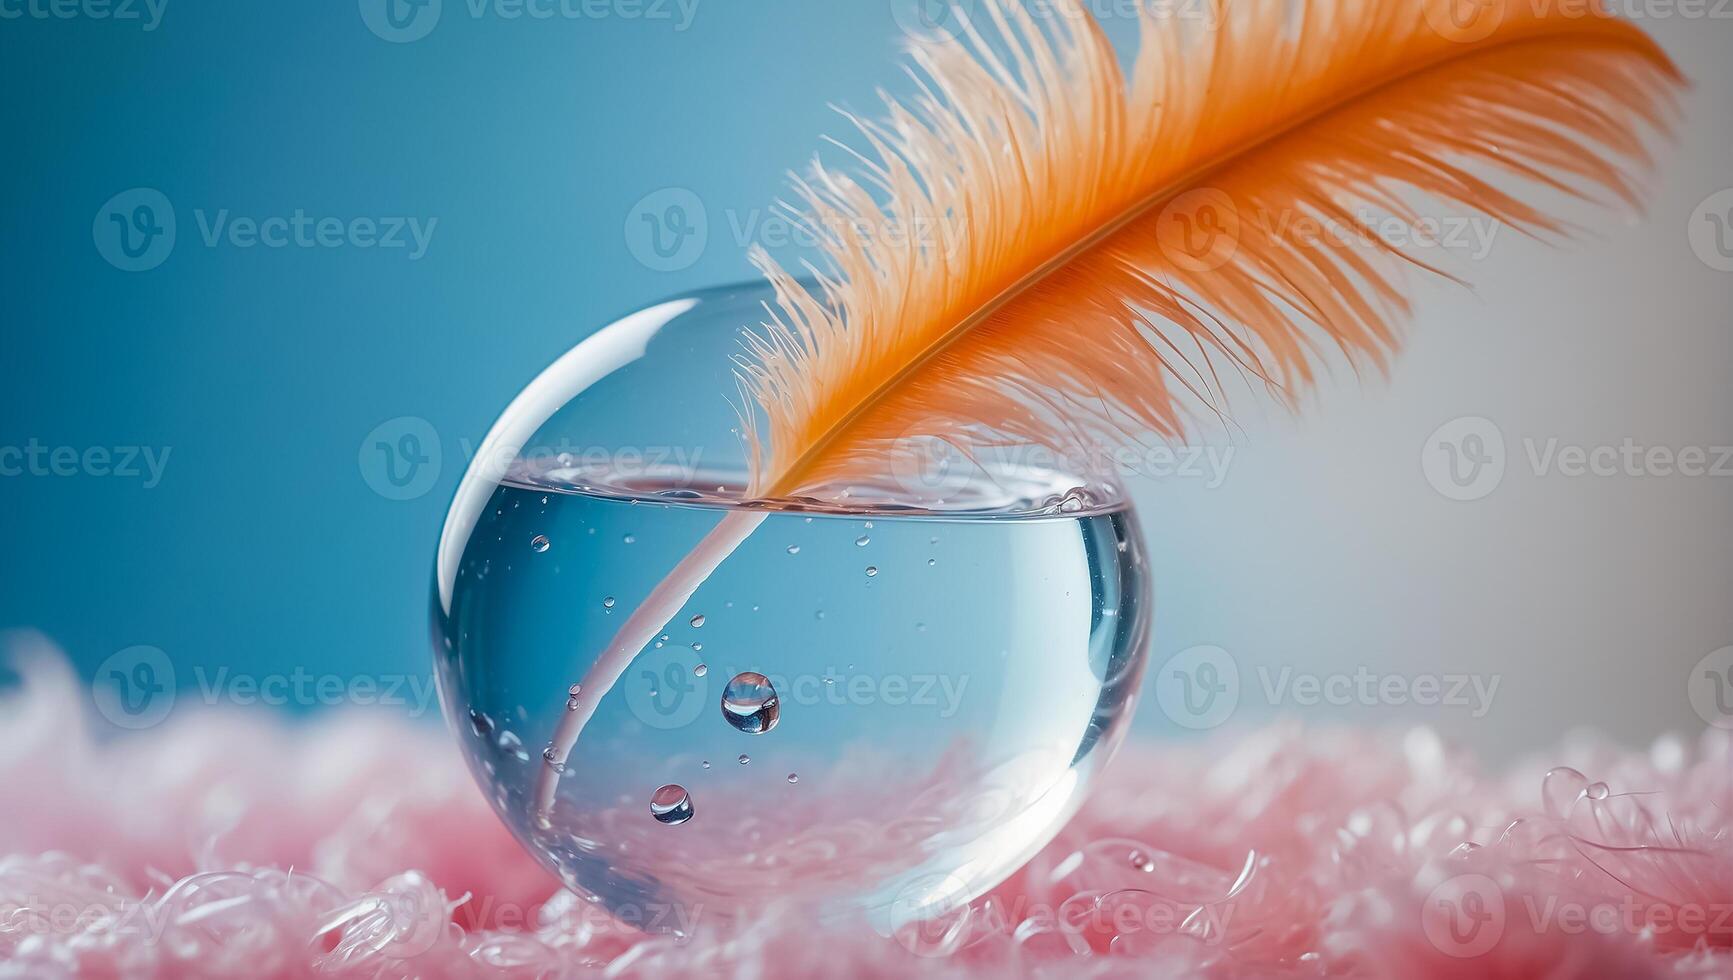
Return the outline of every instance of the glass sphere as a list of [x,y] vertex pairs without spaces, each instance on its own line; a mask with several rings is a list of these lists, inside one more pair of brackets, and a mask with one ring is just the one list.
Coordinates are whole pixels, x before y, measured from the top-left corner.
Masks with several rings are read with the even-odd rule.
[[[882,933],[950,910],[1001,882],[1056,834],[1123,736],[1141,675],[1150,603],[1140,535],[1130,508],[1110,490],[1053,468],[941,465],[823,494],[823,500],[747,501],[734,363],[742,330],[763,320],[764,286],[733,286],[673,299],[625,317],[584,340],[529,384],[494,425],[457,490],[439,543],[433,588],[433,646],[441,696],[470,768],[497,812],[527,848],[571,889],[644,930],[683,933],[781,903],[829,919],[863,917]],[[615,635],[713,529],[747,511],[750,533],[659,613],[642,644]],[[612,643],[623,670],[600,669]]]

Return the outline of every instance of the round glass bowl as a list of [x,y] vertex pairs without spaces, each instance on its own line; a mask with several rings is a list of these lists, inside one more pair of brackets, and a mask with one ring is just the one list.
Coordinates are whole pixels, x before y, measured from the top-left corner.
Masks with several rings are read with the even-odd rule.
[[[883,483],[816,500],[747,502],[733,369],[741,331],[763,319],[764,287],[739,286],[692,294],[632,314],[587,338],[532,382],[497,421],[458,489],[439,543],[433,593],[433,641],[440,692],[471,769],[498,813],[529,850],[576,892],[646,930],[684,933],[781,903],[828,919],[863,917],[882,932],[947,911],[1001,882],[1057,833],[1123,735],[1142,672],[1150,602],[1140,534],[1126,503],[1069,475],[1039,468],[887,474]],[[709,572],[613,678],[582,686],[626,620],[716,526],[750,509],[751,533]]]

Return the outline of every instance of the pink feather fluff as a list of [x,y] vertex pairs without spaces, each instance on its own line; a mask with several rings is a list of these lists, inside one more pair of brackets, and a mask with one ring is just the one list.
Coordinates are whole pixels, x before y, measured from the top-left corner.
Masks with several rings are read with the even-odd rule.
[[1017,876],[960,914],[890,937],[821,930],[787,909],[724,932],[699,922],[690,940],[646,936],[562,891],[512,840],[477,793],[446,733],[387,713],[355,710],[292,723],[269,713],[182,706],[159,729],[100,740],[85,734],[87,692],[48,644],[34,639],[14,658],[26,684],[0,706],[0,977],[373,976],[1099,976],[1705,977],[1733,975],[1733,732],[1708,729],[1694,748],[1671,737],[1636,755],[1592,739],[1574,740],[1498,779],[1421,728],[1394,739],[1368,731],[1310,731],[1284,726],[1200,743],[1130,745],[1078,817]]

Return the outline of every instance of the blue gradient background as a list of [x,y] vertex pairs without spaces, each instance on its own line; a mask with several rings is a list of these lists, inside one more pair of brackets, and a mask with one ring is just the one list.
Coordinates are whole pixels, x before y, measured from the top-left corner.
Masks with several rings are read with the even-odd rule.
[[[116,477],[0,477],[0,626],[42,629],[85,671],[134,643],[166,650],[187,687],[196,668],[427,675],[427,586],[437,532],[465,456],[516,391],[580,337],[618,315],[676,292],[751,276],[735,226],[759,218],[838,120],[826,103],[871,108],[877,85],[901,91],[898,9],[883,2],[699,1],[690,26],[620,15],[544,20],[472,17],[466,0],[446,0],[437,28],[414,43],[389,44],[365,27],[354,0],[274,4],[170,0],[159,28],[84,17],[0,19],[0,124],[7,138],[0,244],[0,445],[171,447],[161,486]],[[1242,661],[1341,671],[1361,662],[1508,673],[1492,720],[1419,717],[1488,747],[1533,744],[1586,716],[1631,739],[1696,724],[1680,688],[1692,662],[1733,639],[1730,483],[1519,481],[1476,509],[1438,498],[1421,479],[1418,454],[1428,431],[1453,416],[1487,413],[1507,428],[1578,441],[1733,442],[1727,388],[1733,278],[1693,259],[1683,228],[1704,196],[1733,183],[1732,24],[1668,20],[1651,26],[1698,81],[1681,144],[1664,156],[1652,211],[1637,224],[1583,216],[1604,234],[1564,254],[1506,235],[1474,277],[1479,295],[1424,285],[1415,343],[1389,381],[1338,379],[1303,423],[1252,411],[1229,484],[1139,484],[1158,569],[1156,660],[1194,643],[1222,643]],[[438,221],[427,255],[413,262],[400,250],[206,247],[195,214],[416,217]],[[178,243],[160,268],[129,274],[106,263],[93,243],[92,218],[112,195],[137,186],[159,189],[176,207]],[[690,268],[660,273],[636,259],[627,232],[637,202],[663,187],[689,188],[709,214],[709,244]],[[404,502],[371,489],[357,454],[376,424],[410,415],[436,431],[443,459],[431,491]],[[1340,717],[1378,723],[1416,720],[1388,710]],[[1149,706],[1139,725],[1172,728]]]

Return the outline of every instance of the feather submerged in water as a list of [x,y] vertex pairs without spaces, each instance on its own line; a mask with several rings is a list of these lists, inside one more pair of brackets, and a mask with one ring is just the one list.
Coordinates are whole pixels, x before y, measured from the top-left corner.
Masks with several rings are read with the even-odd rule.
[[[1183,436],[1192,416],[1222,411],[1224,369],[1258,380],[1291,404],[1332,347],[1355,362],[1386,363],[1406,312],[1403,267],[1432,268],[1369,226],[1369,212],[1418,224],[1423,200],[1543,235],[1569,229],[1498,183],[1532,184],[1569,197],[1637,204],[1633,171],[1649,164],[1644,138],[1664,128],[1683,78],[1649,37],[1593,0],[1476,3],[1472,0],[1206,0],[1198,21],[1163,3],[1140,7],[1139,47],[1128,71],[1080,0],[1050,0],[1038,18],[1015,0],[978,0],[976,25],[911,43],[917,95],[906,103],[888,97],[882,122],[852,116],[867,150],[850,152],[858,177],[820,165],[795,185],[826,259],[812,290],[758,249],[752,255],[775,289],[777,307],[739,359],[754,497],[824,496],[931,447],[1023,444],[1055,450]],[[545,819],[576,737],[625,668],[764,518],[760,510],[731,511],[632,613],[582,680],[582,696],[560,721],[537,786],[536,808]],[[1352,229],[1352,235],[1314,234],[1319,226]]]

